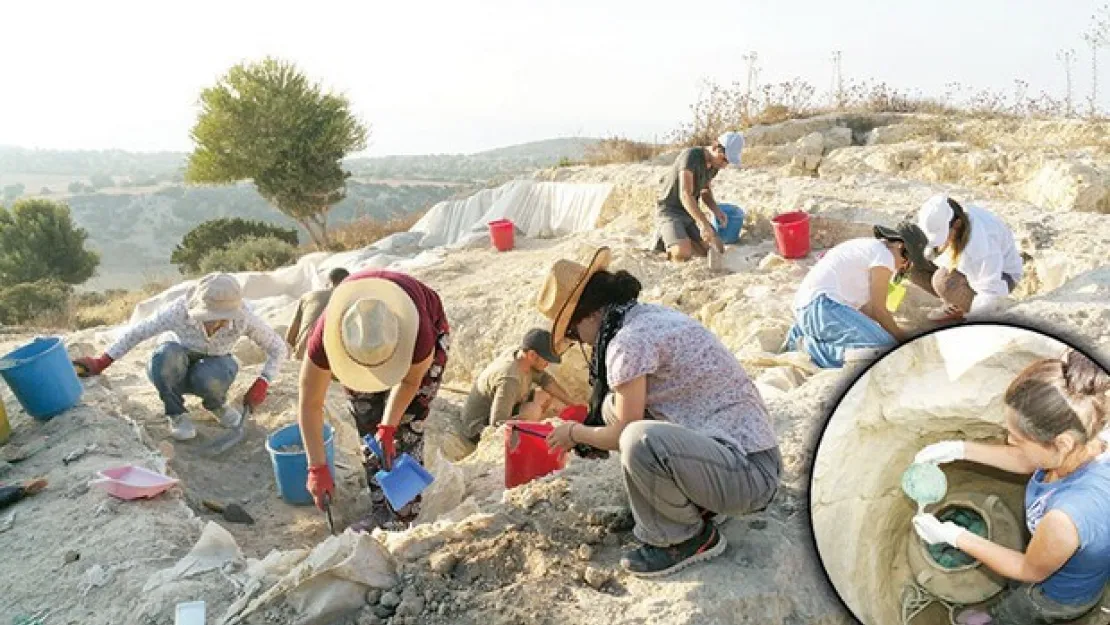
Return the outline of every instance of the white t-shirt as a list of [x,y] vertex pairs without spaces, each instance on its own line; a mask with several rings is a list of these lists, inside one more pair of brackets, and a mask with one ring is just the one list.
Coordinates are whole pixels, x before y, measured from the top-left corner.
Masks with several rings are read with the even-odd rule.
[[[996,216],[977,206],[968,206],[966,210],[971,224],[971,236],[955,268],[966,277],[970,286],[977,293],[970,312],[975,312],[985,307],[990,300],[1006,296],[1010,293],[1002,275],[1007,273],[1017,282],[1022,277],[1023,271],[1022,259],[1017,249],[1012,233],[1006,224]],[[951,251],[946,251],[937,258],[936,265],[952,269]]]
[[824,294],[831,299],[858,310],[870,300],[870,269],[874,267],[885,267],[895,272],[895,259],[883,240],[873,238],[860,238],[843,242],[830,249],[807,274],[795,296],[793,303],[795,311],[805,307],[819,295]]

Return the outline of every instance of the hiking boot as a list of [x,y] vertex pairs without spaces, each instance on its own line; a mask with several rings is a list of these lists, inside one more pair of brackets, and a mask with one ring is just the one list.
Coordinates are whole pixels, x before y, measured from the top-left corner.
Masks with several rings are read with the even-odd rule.
[[658,547],[646,545],[625,554],[621,559],[621,567],[636,576],[648,578],[664,576],[678,571],[693,563],[709,559],[723,553],[728,544],[713,523],[704,523],[702,529],[696,536],[681,543],[667,547]]
[[169,423],[171,436],[175,439],[180,441],[189,440],[195,437],[197,433],[193,424],[187,414],[173,416],[167,415],[167,419]]
[[243,417],[240,411],[232,406],[228,405],[219,410],[219,421],[222,426],[226,428],[236,428],[241,424]]

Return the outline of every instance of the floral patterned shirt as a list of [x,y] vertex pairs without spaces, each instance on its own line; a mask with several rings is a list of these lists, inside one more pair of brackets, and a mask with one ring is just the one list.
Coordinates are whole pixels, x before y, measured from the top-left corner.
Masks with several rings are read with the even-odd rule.
[[209,338],[202,323],[189,317],[186,298],[183,296],[168,304],[152,316],[127,328],[119,339],[108,348],[107,353],[113,360],[117,360],[144,341],[167,332],[174,334],[177,341],[190,351],[211,356],[231,355],[237,342],[244,334],[265,351],[267,358],[260,375],[270,382],[274,380],[282,361],[286,358],[287,350],[284,340],[258,316],[244,308],[240,314]]
[[646,409],[652,417],[684,426],[706,435],[731,441],[744,453],[749,454],[778,447],[775,435],[766,407],[757,389],[738,361],[710,330],[681,312],[653,304],[637,304],[626,313],[623,324],[608,346],[606,360],[608,384],[613,388],[639,377],[647,375]]

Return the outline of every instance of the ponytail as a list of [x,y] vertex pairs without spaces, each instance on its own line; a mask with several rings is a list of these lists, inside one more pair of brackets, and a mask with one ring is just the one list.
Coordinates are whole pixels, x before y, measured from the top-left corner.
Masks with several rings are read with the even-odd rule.
[[971,229],[971,224],[966,210],[957,202],[951,198],[946,198],[948,204],[953,211],[953,216],[950,220],[949,225],[950,230],[955,230],[955,236],[952,243],[952,258],[953,268],[957,265],[961,255],[967,246],[970,239]]

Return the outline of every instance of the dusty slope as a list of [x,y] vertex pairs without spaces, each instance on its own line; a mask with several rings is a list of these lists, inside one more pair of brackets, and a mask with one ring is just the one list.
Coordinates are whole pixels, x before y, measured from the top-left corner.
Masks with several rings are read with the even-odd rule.
[[[405,535],[384,536],[412,590],[402,594],[406,607],[391,622],[772,623],[849,623],[820,573],[810,545],[805,497],[815,435],[851,371],[815,372],[805,358],[773,356],[789,324],[789,300],[812,258],[796,263],[770,257],[769,216],[797,206],[814,214],[815,248],[863,233],[873,220],[892,224],[932,193],[945,188],[962,199],[983,199],[1016,230],[1023,250],[1033,258],[1018,296],[1028,299],[1006,313],[1019,319],[1037,319],[1107,345],[1107,269],[1083,273],[1104,264],[1110,242],[1105,215],[1080,211],[1048,212],[1024,199],[1025,182],[991,184],[958,151],[914,160],[956,171],[955,184],[940,184],[926,166],[889,170],[858,163],[865,150],[909,151],[935,127],[922,120],[880,127],[878,139],[865,124],[845,133],[843,119],[831,118],[800,128],[767,128],[758,142],[766,167],[720,175],[717,196],[743,206],[750,214],[744,242],[729,252],[729,273],[713,274],[701,263],[670,267],[640,247],[650,228],[651,196],[664,167],[644,165],[557,169],[539,175],[567,180],[617,182],[599,230],[573,240],[527,241],[509,255],[478,249],[453,252],[439,265],[413,272],[443,293],[455,335],[447,382],[463,390],[488,359],[541,319],[530,303],[548,265],[559,255],[578,255],[588,243],[614,246],[616,267],[631,270],[645,283],[644,301],[663,302],[695,315],[715,331],[759,381],[773,414],[787,464],[783,490],[766,512],[729,524],[724,531],[732,546],[723,558],[666,580],[647,582],[616,573],[619,551],[630,538],[614,462],[576,461],[562,474],[502,496],[498,432],[491,432],[479,452],[457,467],[441,464],[442,508],[471,499],[450,514],[455,521],[423,526]],[[219,461],[198,461],[191,444],[174,445],[168,470],[184,479],[185,489],[154,502],[111,505],[101,493],[76,487],[102,465],[145,458],[167,435],[154,392],[143,378],[148,344],[113,366],[107,379],[89,383],[84,406],[45,426],[15,414],[16,444],[51,433],[69,436],[9,473],[9,480],[46,472],[57,485],[37,499],[17,506],[16,526],[0,536],[0,553],[15,555],[20,567],[0,567],[0,585],[17,591],[0,596],[0,618],[54,604],[52,623],[170,623],[174,601],[205,598],[211,621],[247,590],[244,563],[141,593],[139,581],[173,565],[197,539],[204,524],[192,516],[198,498],[236,497],[259,522],[253,526],[225,525],[247,558],[262,559],[270,550],[309,547],[327,534],[322,514],[283,505],[276,498],[268,459],[261,449],[264,432],[294,419],[296,364],[285,363],[281,381],[241,447]],[[340,522],[352,521],[362,512],[354,432],[343,417],[331,419],[340,430]],[[1102,136],[1062,124],[1055,151],[1075,151],[1105,172],[1107,160],[1095,145]],[[1003,153],[1029,152],[1012,137],[1045,137],[1043,125],[1019,132],[983,124],[972,127],[977,145],[998,143]],[[71,445],[100,439],[116,443],[119,457],[92,456],[66,468],[58,463]],[[462,397],[445,391],[435,406],[428,442],[442,441]],[[247,618],[247,623],[297,622],[296,611],[278,600]],[[101,588],[82,594],[82,581],[92,565],[110,566],[131,562]],[[581,358],[572,355],[557,374],[574,390],[585,392]],[[92,330],[70,338],[75,354],[102,349],[105,337]],[[393,610],[376,604],[354,617],[370,624]],[[259,365],[259,354],[245,347],[243,384]],[[905,307],[910,322],[921,319],[913,305],[928,299],[914,292]],[[62,569],[60,554],[73,547],[83,559]],[[141,445],[124,418],[136,421],[151,440]],[[809,142],[794,143],[824,129],[818,157]],[[341,400],[334,390],[329,403],[333,415],[341,415]],[[340,616],[319,622],[357,622]],[[831,167],[844,159],[848,174]],[[219,433],[207,423],[202,435]]]

